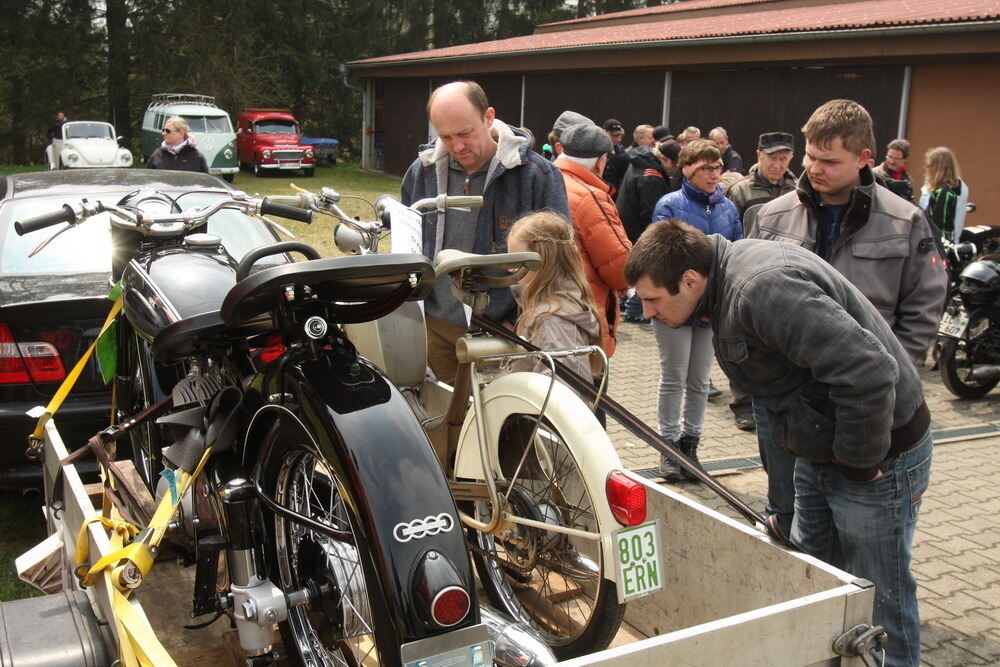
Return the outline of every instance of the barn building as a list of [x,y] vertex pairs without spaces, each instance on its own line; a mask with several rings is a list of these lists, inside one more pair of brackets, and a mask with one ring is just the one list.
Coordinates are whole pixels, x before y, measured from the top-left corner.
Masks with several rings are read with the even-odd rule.
[[884,156],[885,144],[896,136],[909,139],[913,146],[909,167],[918,188],[923,179],[923,154],[929,148],[945,144],[955,152],[978,210],[966,224],[1000,224],[1000,128],[1000,0],[688,0],[677,3],[537,26],[533,35],[353,61],[346,68],[364,89],[363,166],[401,175],[433,132],[424,109],[431,89],[454,79],[474,79],[482,85],[501,120],[532,129],[538,150],[558,113],[569,108],[600,122],[614,116],[630,129],[641,123],[668,125],[676,134],[689,124],[700,127],[704,136],[714,126],[725,126],[735,149],[752,165],[757,135],[764,131],[789,130],[801,142],[799,130],[814,108],[828,99],[842,97],[860,101],[875,117],[878,162]]

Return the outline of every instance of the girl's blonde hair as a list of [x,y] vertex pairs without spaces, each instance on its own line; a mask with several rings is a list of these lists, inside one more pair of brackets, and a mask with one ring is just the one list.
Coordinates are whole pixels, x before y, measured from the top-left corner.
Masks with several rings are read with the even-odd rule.
[[[580,299],[592,311],[598,322],[602,322],[585,275],[580,254],[573,239],[573,230],[564,218],[553,212],[541,211],[525,215],[512,226],[508,238],[518,237],[529,250],[540,254],[541,266],[533,278],[524,288],[522,295],[524,312],[529,314],[528,318],[520,317],[514,330],[521,335],[529,320],[535,320],[529,315],[537,312],[542,303],[558,303],[557,288],[564,285],[567,280],[579,291]],[[602,323],[601,339],[590,341],[599,345],[604,334]],[[541,318],[551,313],[543,313]]]
[[941,187],[954,188],[959,185],[960,173],[958,165],[953,152],[946,147],[937,147],[928,150],[925,154],[925,186],[932,192]]

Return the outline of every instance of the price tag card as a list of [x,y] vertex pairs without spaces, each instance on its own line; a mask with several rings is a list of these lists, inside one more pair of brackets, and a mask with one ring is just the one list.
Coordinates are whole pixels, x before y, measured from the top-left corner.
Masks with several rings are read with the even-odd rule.
[[659,549],[658,528],[658,519],[638,526],[621,529],[615,533],[616,566],[618,578],[618,595],[621,602],[648,594],[663,588],[663,567]]

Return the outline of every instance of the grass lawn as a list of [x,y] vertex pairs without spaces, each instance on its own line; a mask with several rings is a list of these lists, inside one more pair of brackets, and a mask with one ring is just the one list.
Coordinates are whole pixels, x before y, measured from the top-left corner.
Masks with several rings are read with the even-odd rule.
[[[383,194],[399,195],[400,179],[361,170],[355,166],[339,164],[334,167],[319,167],[312,178],[286,173],[256,177],[246,171],[237,174],[233,186],[250,194],[270,195],[291,194],[290,182],[314,192],[325,186],[335,189],[345,197],[340,206],[349,214],[368,221],[375,218],[370,204],[346,197],[360,197],[371,202]],[[39,593],[17,579],[14,559],[42,540],[46,533],[37,494],[25,499],[13,492],[1,492],[0,497],[0,601],[23,598]],[[296,238],[317,248],[324,257],[338,254],[333,243],[334,220],[326,216],[316,216],[313,225],[282,219],[276,220],[294,234]],[[41,170],[45,167],[21,167],[0,165],[0,175]],[[24,443],[14,443],[23,448]]]

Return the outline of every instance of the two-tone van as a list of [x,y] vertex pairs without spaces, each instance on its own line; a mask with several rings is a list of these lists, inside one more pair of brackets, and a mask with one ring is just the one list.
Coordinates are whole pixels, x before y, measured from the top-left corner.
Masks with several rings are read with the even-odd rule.
[[239,169],[236,142],[236,136],[229,114],[215,104],[215,98],[207,95],[180,93],[163,93],[154,95],[144,114],[142,128],[141,160],[146,163],[150,156],[162,144],[162,129],[166,120],[175,115],[185,119],[190,127],[190,134],[195,140],[197,149],[205,156],[211,174],[221,176],[231,183]]

